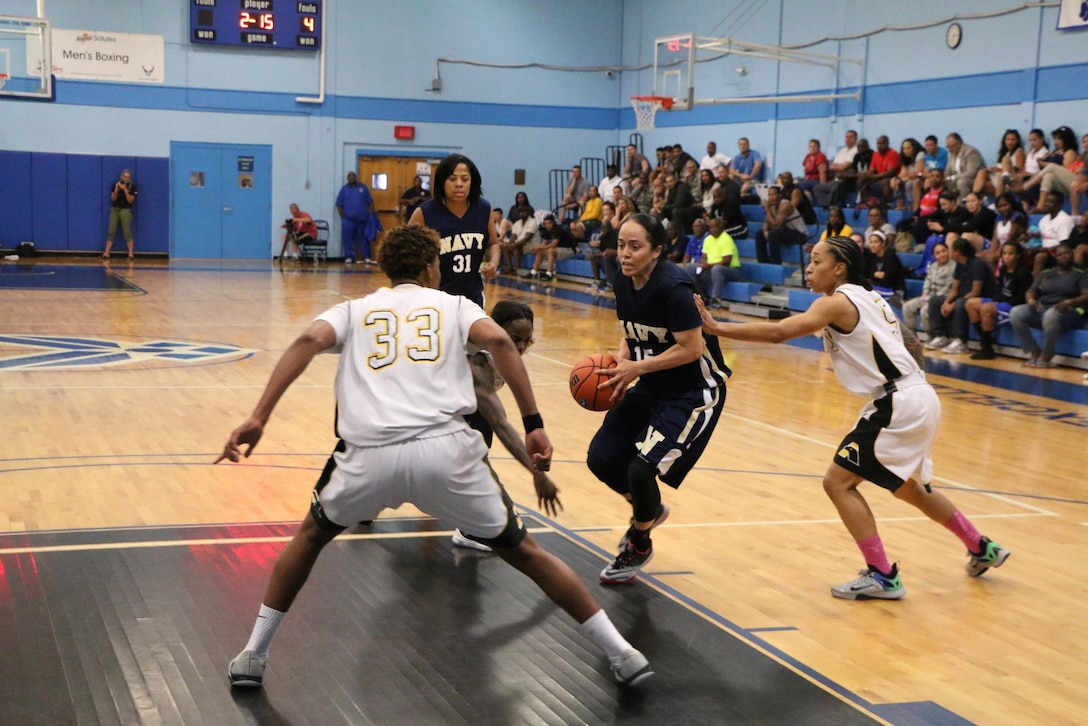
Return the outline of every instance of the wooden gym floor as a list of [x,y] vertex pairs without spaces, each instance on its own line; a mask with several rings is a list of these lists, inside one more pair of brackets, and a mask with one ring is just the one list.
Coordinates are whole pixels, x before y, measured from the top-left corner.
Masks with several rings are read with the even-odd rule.
[[928,372],[943,401],[943,428],[935,450],[936,484],[987,534],[1013,551],[1007,565],[976,580],[965,576],[963,547],[953,536],[870,484],[863,487],[909,594],[900,602],[845,602],[831,598],[828,587],[853,576],[863,563],[819,485],[823,470],[863,402],[839,389],[815,339],[780,346],[722,343],[734,373],[714,442],[682,488],[664,491],[673,515],[655,534],[655,560],[636,585],[608,589],[595,582],[629,517],[621,501],[588,473],[583,455],[602,415],[580,410],[567,393],[566,373],[576,358],[614,348],[620,337],[611,298],[565,283],[537,285],[505,277],[487,287],[488,303],[509,297],[528,301],[537,312],[536,342],[525,357],[556,452],[554,474],[566,509],[554,521],[537,511],[529,478],[497,444],[491,458],[534,533],[588,582],[623,632],[652,659],[658,675],[635,693],[616,689],[595,649],[525,580],[492,556],[451,549],[448,526],[406,506],[330,545],[273,645],[265,690],[232,694],[225,676],[227,661],[245,644],[272,562],[306,510],[310,490],[331,448],[333,355],[318,359],[283,398],[255,455],[241,465],[211,465],[228,433],[251,410],[278,356],[316,313],[385,284],[376,269],[233,262],[102,264],[48,260],[0,266],[0,724],[862,723],[1051,724],[1086,721],[1088,505],[1085,446],[1088,392],[1078,369],[1026,371],[1012,358],[982,363],[931,356]]

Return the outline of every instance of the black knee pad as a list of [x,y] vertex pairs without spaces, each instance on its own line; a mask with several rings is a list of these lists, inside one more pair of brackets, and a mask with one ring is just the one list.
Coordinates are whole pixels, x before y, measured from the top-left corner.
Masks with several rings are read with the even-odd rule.
[[626,466],[609,461],[590,453],[587,457],[587,465],[590,470],[597,478],[619,494],[626,496],[630,491]]
[[651,521],[656,518],[661,500],[660,489],[657,480],[657,468],[652,464],[636,457],[629,463],[627,475],[630,486],[635,520],[640,522]]

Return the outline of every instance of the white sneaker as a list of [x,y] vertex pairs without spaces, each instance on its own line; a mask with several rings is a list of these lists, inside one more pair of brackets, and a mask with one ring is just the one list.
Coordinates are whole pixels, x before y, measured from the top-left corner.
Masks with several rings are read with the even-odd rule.
[[596,291],[599,290],[599,284],[596,280],[586,286],[588,290],[592,291]]
[[468,538],[459,529],[455,529],[451,539],[454,546],[463,548],[472,549],[483,552],[493,552],[492,548],[487,545]]
[[268,657],[259,657],[254,651],[246,650],[238,654],[229,664],[228,671],[231,687],[258,688],[262,686],[263,680],[263,675]]
[[647,658],[637,650],[633,649],[621,657],[619,661],[611,665],[612,671],[616,681],[621,684],[628,687],[634,687],[654,674]]
[[350,265],[354,264],[354,259],[349,257],[344,259],[344,264],[346,265]]
[[930,339],[924,346],[926,350],[932,350],[943,349],[951,342],[950,338],[943,336],[939,336]]
[[969,352],[969,348],[960,339],[956,338],[951,341],[948,345],[941,349],[942,352],[948,354],[961,354]]

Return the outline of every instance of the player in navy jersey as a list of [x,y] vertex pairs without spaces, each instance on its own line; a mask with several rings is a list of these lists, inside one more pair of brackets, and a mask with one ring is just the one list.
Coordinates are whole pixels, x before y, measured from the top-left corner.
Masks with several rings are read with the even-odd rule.
[[601,387],[611,387],[616,401],[590,445],[586,463],[596,477],[629,500],[633,511],[630,526],[620,542],[620,552],[615,561],[600,573],[600,580],[608,585],[632,581],[653,555],[650,531],[665,520],[670,510],[662,502],[658,479],[677,489],[707,445],[725,403],[725,383],[729,373],[715,338],[704,336],[699,312],[694,302],[692,280],[683,270],[663,258],[667,238],[661,223],[648,214],[634,214],[619,228],[618,256],[621,272],[614,283],[617,314],[623,329],[615,368],[601,371],[610,377]]
[[981,534],[944,494],[931,488],[932,460],[930,452],[940,420],[940,401],[918,363],[905,346],[902,326],[888,303],[863,276],[861,248],[849,237],[831,236],[814,246],[805,276],[812,290],[823,294],[804,312],[775,323],[727,323],[714,320],[698,300],[706,332],[741,341],[777,343],[822,331],[825,349],[837,378],[846,390],[870,397],[854,429],[842,440],[822,484],[867,563],[857,578],[831,588],[834,597],[854,600],[903,598],[906,591],[899,577],[898,565],[889,563],[873,514],[858,488],[865,479],[891,492],[897,499],[912,505],[956,535],[968,549],[967,573],[974,578],[1004,563],[1010,552]]
[[482,180],[478,169],[470,159],[460,154],[451,154],[440,163],[435,172],[436,186],[433,199],[424,202],[412,214],[409,224],[415,226],[426,226],[438,232],[440,238],[441,290],[456,295],[462,295],[483,307],[483,277],[490,279],[496,275],[500,254],[499,241],[490,220],[491,204],[482,197]]

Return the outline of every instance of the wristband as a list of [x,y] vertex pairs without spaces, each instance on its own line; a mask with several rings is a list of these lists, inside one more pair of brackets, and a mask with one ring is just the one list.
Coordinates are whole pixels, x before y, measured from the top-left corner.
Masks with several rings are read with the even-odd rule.
[[527,434],[537,429],[542,429],[544,425],[541,415],[538,412],[527,416],[523,416],[522,419],[525,432]]

